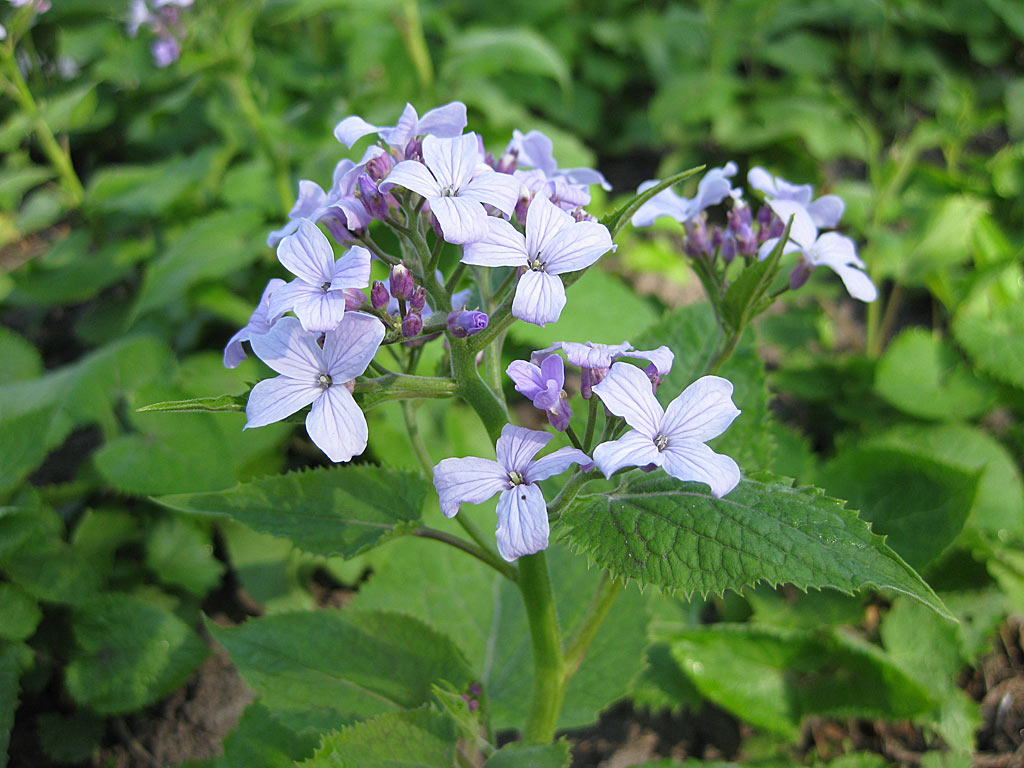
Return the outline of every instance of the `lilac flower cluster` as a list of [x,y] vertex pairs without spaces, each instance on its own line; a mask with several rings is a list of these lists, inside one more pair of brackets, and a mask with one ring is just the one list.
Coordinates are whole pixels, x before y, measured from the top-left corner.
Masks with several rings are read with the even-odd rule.
[[182,10],[193,6],[193,0],[132,0],[129,10],[127,29],[129,36],[135,37],[141,27],[146,26],[156,37],[151,46],[151,51],[154,63],[158,67],[164,68],[177,61],[181,53],[181,41],[186,34],[181,17]]
[[[723,167],[710,169],[700,181],[696,196],[691,199],[678,196],[670,189],[661,191],[637,210],[631,221],[636,227],[650,226],[658,217],[668,217],[680,222],[685,227],[684,250],[690,258],[714,260],[717,254],[727,265],[737,257],[765,259],[776,246],[789,220],[793,221],[783,253],[800,253],[800,258],[790,274],[790,288],[796,290],[806,281],[816,266],[826,266],[838,275],[853,298],[870,303],[877,297],[877,290],[863,270],[865,266],[856,253],[852,239],[834,232],[819,233],[819,229],[831,229],[837,226],[845,208],[843,201],[836,195],[825,195],[814,200],[811,185],[795,185],[779,177],[774,177],[761,167],[752,168],[746,177],[750,187],[764,195],[766,203],[754,216],[741,188],[733,188],[730,179],[738,172],[735,163],[728,163]],[[706,210],[728,199],[731,203],[725,226],[708,227]],[[640,185],[638,193],[650,188],[658,182],[648,181]]]

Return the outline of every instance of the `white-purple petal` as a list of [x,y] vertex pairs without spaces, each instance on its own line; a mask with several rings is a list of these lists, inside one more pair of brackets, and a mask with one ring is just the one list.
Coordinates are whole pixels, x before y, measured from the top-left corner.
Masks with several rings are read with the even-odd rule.
[[423,139],[422,150],[424,163],[434,176],[441,189],[451,192],[458,192],[470,181],[480,159],[478,138],[474,132],[455,137],[443,138],[428,135]]
[[467,125],[467,112],[465,104],[459,101],[454,101],[445,105],[429,110],[419,119],[416,129],[416,135],[429,134],[443,138],[460,136]]
[[489,216],[485,219],[489,230],[487,236],[481,240],[466,244],[463,250],[461,261],[466,264],[491,267],[506,266],[525,266],[528,260],[524,236],[507,221],[503,219]]
[[630,357],[647,360],[653,364],[660,376],[665,376],[670,372],[674,359],[674,354],[668,347],[663,345],[653,350],[630,350],[619,354],[616,356]]
[[316,225],[307,220],[301,220],[295,233],[283,239],[278,246],[277,255],[280,262],[291,272],[309,284],[318,285],[331,282],[334,265],[334,252],[329,241]]
[[532,401],[537,395],[546,390],[547,382],[539,367],[527,361],[515,360],[507,367],[506,372],[515,385],[515,390]]
[[878,294],[877,289],[868,276],[856,267],[845,265],[828,265],[842,280],[850,296],[864,302],[871,302],[877,299]]
[[512,315],[517,318],[544,327],[547,323],[557,321],[566,303],[566,298],[564,286],[560,278],[541,271],[528,270],[522,276],[517,285],[512,307]]
[[256,356],[275,371],[291,378],[315,382],[317,375],[324,370],[322,351],[317,342],[317,335],[303,330],[298,320],[290,317],[283,317],[265,334],[252,337],[250,343]]
[[704,376],[692,383],[667,406],[661,423],[660,432],[668,438],[670,443],[677,438],[705,442],[723,433],[740,413],[732,401],[733,385],[726,379],[716,376]]
[[664,412],[653,393],[651,381],[643,371],[632,365],[622,362],[615,362],[611,367],[607,375],[593,387],[593,392],[598,395],[606,407],[614,414],[623,418],[632,427],[652,440],[658,435]]
[[571,447],[563,447],[531,463],[527,468],[525,479],[530,483],[536,483],[564,472],[573,464],[579,464],[585,471],[592,467],[594,463],[589,456],[581,450]]
[[445,196],[429,198],[430,208],[437,219],[446,242],[454,244],[468,244],[486,238],[489,232],[488,217],[480,202],[468,198]]
[[379,348],[385,333],[383,323],[374,316],[358,312],[346,312],[342,320],[336,329],[327,333],[324,340],[323,355],[327,371],[336,385],[350,381],[364,372]]
[[380,129],[379,136],[390,146],[403,149],[415,135],[418,121],[418,116],[416,110],[411,104],[407,103],[395,126]]
[[524,484],[516,486],[501,493],[497,507],[497,522],[496,535],[499,553],[506,561],[512,561],[522,556],[533,554],[548,547],[549,527],[546,506],[541,490],[535,485]]
[[353,144],[363,137],[370,134],[379,132],[381,129],[376,126],[370,124],[360,117],[354,115],[345,118],[336,125],[333,132],[336,139],[340,142],[351,148]]
[[369,284],[371,265],[371,254],[366,248],[359,246],[353,246],[335,262],[331,283],[331,290],[342,290],[346,288],[366,288]]
[[323,293],[322,287],[306,282],[299,277],[274,290],[270,299],[269,312],[272,316],[279,316],[285,312],[292,310],[295,306],[306,303],[315,297]]
[[251,391],[246,406],[247,423],[244,428],[255,428],[279,421],[287,417],[313,402],[320,397],[323,390],[317,385],[312,377],[305,380],[282,375],[258,382]]
[[525,226],[526,234],[526,249],[531,259],[541,254],[545,257],[549,256],[550,244],[555,237],[564,230],[571,227],[576,223],[572,216],[561,209],[545,197],[536,195],[531,202],[528,209]]
[[813,192],[811,185],[795,185],[779,177],[774,177],[761,167],[754,167],[748,173],[748,183],[750,187],[761,192],[767,196],[779,200],[789,200],[805,206],[810,203]]
[[481,503],[509,487],[509,477],[507,472],[495,461],[474,457],[448,458],[438,463],[433,469],[433,483],[438,494],[442,512],[448,518],[455,516],[461,503]]
[[631,430],[618,439],[599,444],[593,451],[594,462],[607,479],[618,470],[627,467],[654,465],[660,465],[662,461],[662,454],[658,450],[652,439],[636,430]]
[[730,457],[716,453],[704,443],[691,440],[670,441],[662,454],[662,466],[668,474],[682,481],[694,481],[708,484],[714,496],[721,497],[730,492],[740,481],[740,471],[735,461]]
[[[631,218],[631,222],[634,227],[644,227],[651,226],[658,217],[669,217],[681,222],[688,221],[690,217],[691,201],[676,194],[670,187],[658,193],[640,206]],[[649,180],[641,183],[637,190],[637,195],[658,184],[659,180]]]
[[550,433],[518,427],[507,423],[503,428],[500,436],[496,444],[497,463],[508,472],[525,472],[527,466],[533,458],[553,437]]
[[280,316],[270,314],[270,297],[277,288],[285,285],[285,281],[278,278],[272,278],[265,287],[257,306],[246,325],[232,336],[224,350],[224,366],[230,368],[236,367],[247,357],[241,342],[249,340],[252,336],[264,334],[268,332],[273,323]]
[[366,446],[368,437],[367,421],[349,391],[342,385],[336,384],[329,387],[314,403],[305,423],[308,435],[314,443],[334,462],[347,462],[354,456],[362,453]]
[[548,242],[548,252],[541,255],[545,262],[545,271],[551,274],[559,274],[581,270],[596,262],[602,255],[613,249],[610,233],[604,225],[596,222],[583,221],[575,223],[560,232]]
[[393,186],[400,186],[427,198],[439,197],[442,193],[441,186],[427,167],[418,161],[406,160],[396,164],[381,182],[378,188],[383,192],[387,192]]
[[772,199],[768,201],[771,208],[782,221],[784,225],[792,218],[788,241],[793,243],[805,250],[811,247],[818,238],[818,230],[805,207],[799,203],[789,200]]
[[304,329],[308,331],[319,333],[330,331],[337,327],[345,315],[347,299],[343,290],[329,290],[315,289],[302,300],[295,303],[292,309]]
[[835,195],[825,195],[807,205],[807,210],[818,229],[829,229],[837,226],[845,209],[845,203],[841,198]]
[[466,197],[493,206],[506,215],[511,216],[514,210],[520,195],[521,185],[515,178],[510,175],[496,172],[488,168],[475,176],[467,183],[462,186],[459,193],[459,197]]

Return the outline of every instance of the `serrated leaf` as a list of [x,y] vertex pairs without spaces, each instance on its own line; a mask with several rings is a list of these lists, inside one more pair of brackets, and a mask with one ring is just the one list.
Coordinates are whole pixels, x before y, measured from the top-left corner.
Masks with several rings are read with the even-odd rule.
[[248,621],[234,628],[223,628],[207,623],[216,640],[228,650],[237,668],[265,705],[274,711],[332,710],[339,715],[363,717],[415,707],[430,701],[433,683],[444,680],[459,688],[467,687],[473,678],[463,655],[448,638],[414,618],[393,613],[345,610],[283,613]]
[[886,543],[916,569],[922,569],[938,557],[958,536],[973,505],[979,476],[950,465],[900,450],[884,448],[857,448],[842,452],[822,470],[819,480],[833,494],[846,500],[861,511],[861,518],[872,524],[872,530],[886,537]]
[[792,224],[791,220],[786,222],[785,228],[776,245],[767,257],[746,266],[735,281],[727,287],[721,303],[724,324],[734,332],[742,332],[752,320],[770,305],[770,300],[766,298],[780,271],[780,262]]
[[433,489],[417,474],[365,465],[356,465],[295,472],[239,485],[224,491],[163,496],[155,499],[158,503],[183,512],[234,519],[257,531],[287,538],[304,551],[318,555],[351,557],[415,527],[419,520],[427,494]]
[[829,587],[848,594],[868,586],[893,589],[915,597],[946,617],[951,615],[929,586],[853,512],[815,488],[794,488],[766,475],[764,479],[745,479],[724,498],[714,498],[704,484],[683,483],[666,475],[635,472],[618,490],[605,494],[582,495],[561,515],[562,535],[574,548],[617,577],[688,594],[736,591],[763,581],[773,585],[789,581],[800,589]]
[[14,724],[15,713],[18,707],[19,689],[19,681],[23,670],[31,663],[32,653],[29,648],[21,643],[16,643],[0,640],[0,768],[4,768],[7,764],[10,734]]
[[668,177],[643,192],[636,195],[614,210],[607,213],[600,219],[600,223],[609,228],[613,240],[634,214],[642,205],[662,191],[704,170],[706,166],[702,165],[681,172]]
[[293,768],[295,762],[312,756],[319,740],[318,736],[311,734],[298,734],[273,717],[269,710],[258,701],[249,705],[242,714],[236,728],[224,738],[222,754],[213,760],[211,768],[251,768],[258,765],[262,768]]
[[683,632],[669,639],[673,656],[704,696],[752,724],[784,734],[795,735],[802,719],[809,714],[903,719],[927,712],[936,704],[927,690],[886,659],[883,652],[840,635],[786,632],[748,625],[718,624]]
[[184,683],[209,653],[207,646],[191,628],[170,612],[129,595],[111,593],[97,597],[74,613],[73,630],[77,649],[65,672],[66,687],[75,701],[101,714],[118,714],[135,711],[160,699]]
[[301,768],[345,768],[350,765],[365,768],[393,768],[400,765],[404,768],[449,768],[453,764],[456,741],[454,729],[449,719],[428,709],[404,712],[389,713],[325,736],[316,754],[300,764]]
[[571,761],[570,743],[564,738],[552,744],[542,745],[531,745],[514,742],[506,745],[493,754],[484,764],[483,768],[568,768]]
[[137,412],[164,412],[183,413],[206,412],[235,412],[244,413],[248,399],[249,393],[233,395],[227,394],[217,396],[201,397],[154,403],[137,408]]
[[957,340],[978,367],[996,379],[1024,389],[1024,313],[1019,302],[1004,304],[977,301],[959,311],[953,321],[953,332]]

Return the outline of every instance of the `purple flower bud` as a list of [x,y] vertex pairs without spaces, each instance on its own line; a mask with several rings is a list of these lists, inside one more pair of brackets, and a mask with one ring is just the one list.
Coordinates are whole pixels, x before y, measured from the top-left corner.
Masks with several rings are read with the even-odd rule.
[[768,228],[774,218],[774,214],[769,205],[765,204],[759,209],[756,220],[760,228],[764,229]]
[[482,684],[478,682],[470,683],[469,690],[470,694],[474,697],[478,697],[482,694],[483,690]]
[[372,307],[376,310],[382,310],[387,307],[390,297],[387,289],[382,281],[377,280],[373,283],[370,294],[370,299]]
[[423,327],[423,323],[421,314],[417,312],[409,312],[403,320],[401,328],[403,337],[410,338],[417,336],[421,331]]
[[403,263],[391,267],[389,282],[391,296],[400,300],[407,300],[411,298],[416,287],[412,273]]
[[657,394],[658,386],[662,383],[663,379],[657,367],[654,363],[650,363],[644,370],[648,377],[652,383],[652,390],[654,394]]
[[719,252],[724,262],[727,264],[731,263],[735,257],[737,250],[737,245],[735,237],[729,232],[725,237],[720,247]]
[[165,68],[180,58],[181,48],[179,42],[174,37],[158,38],[151,46],[151,51],[155,66],[161,68]]
[[710,255],[712,252],[708,239],[708,235],[705,223],[705,217],[701,215],[686,225],[686,237],[684,241],[684,251],[692,258],[701,258]]
[[366,162],[365,171],[373,181],[379,184],[390,172],[394,165],[392,157],[385,152],[375,157]]
[[480,332],[488,326],[489,319],[487,314],[478,310],[459,310],[449,314],[447,320],[447,326],[451,335],[456,338],[464,338]]
[[354,288],[345,288],[343,291],[345,299],[345,311],[358,311],[366,304],[366,296],[362,291]]
[[532,194],[522,194],[516,204],[514,212],[517,220],[521,223],[525,223],[529,207],[532,200]]
[[789,276],[789,285],[791,290],[796,290],[803,286],[808,280],[813,269],[813,265],[801,258],[793,268]]
[[479,701],[473,699],[468,702],[468,707],[470,711],[475,711],[479,709],[480,705]]
[[500,157],[494,167],[497,172],[508,174],[512,174],[516,168],[518,153],[514,151],[510,152],[507,152]]
[[388,211],[388,204],[384,197],[379,191],[375,182],[367,173],[362,173],[357,180],[357,186],[359,198],[367,212],[373,217],[379,220],[386,218]]
[[743,227],[751,228],[753,224],[753,221],[750,207],[738,200],[729,211],[727,215],[729,228],[737,235]]
[[725,239],[725,235],[720,226],[714,226],[711,231],[710,240],[711,249],[720,249]]
[[422,311],[425,306],[425,289],[421,286],[417,286],[413,292],[412,296],[409,302],[409,307],[411,311],[418,312]]
[[340,244],[345,244],[353,242],[357,239],[357,233],[349,229],[341,217],[333,213],[329,213],[320,219],[319,223],[323,224],[334,239]]
[[422,138],[417,137],[409,142],[405,149],[405,159],[421,162],[423,161],[422,150]]

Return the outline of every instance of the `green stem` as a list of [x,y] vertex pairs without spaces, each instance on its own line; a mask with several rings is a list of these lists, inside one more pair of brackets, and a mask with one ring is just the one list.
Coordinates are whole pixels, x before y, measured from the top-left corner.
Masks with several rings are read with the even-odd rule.
[[260,144],[264,154],[271,164],[274,171],[275,184],[283,212],[287,216],[292,207],[293,195],[287,163],[281,151],[276,147],[266,128],[261,111],[257,105],[247,77],[243,73],[234,72],[227,75],[225,80],[235,99],[241,113]]
[[508,416],[503,402],[479,376],[476,365],[476,352],[468,343],[473,337],[469,339],[450,338],[452,368],[453,376],[457,383],[459,396],[474,409],[484,424],[492,441],[496,441],[504,425],[508,423]]
[[398,24],[409,57],[414,66],[420,85],[423,89],[429,89],[433,86],[434,72],[421,21],[418,3],[414,0],[404,0],[402,7],[402,15]]
[[434,463],[422,439],[411,402],[404,399],[401,403],[402,414],[410,442],[426,477],[431,478],[433,471]]
[[360,243],[388,265],[395,265],[399,263],[399,259],[392,256],[384,251],[367,232],[365,235],[358,239]]
[[529,622],[534,664],[534,679],[532,696],[523,738],[526,743],[547,744],[553,741],[564,695],[563,681],[565,668],[560,641],[560,634],[552,589],[544,551],[519,558],[519,586],[523,596]]
[[600,476],[600,472],[596,470],[587,472],[577,469],[563,487],[557,496],[547,506],[548,516],[550,521],[556,520],[560,517],[561,511],[573,501],[584,484],[590,480]]
[[430,253],[430,257],[425,271],[432,274],[436,271],[443,248],[445,242],[443,238],[437,237]]
[[501,363],[501,353],[505,336],[501,333],[484,352],[483,368],[486,380],[492,391],[501,401],[505,405],[504,393],[502,389],[502,377],[503,371]]
[[598,411],[597,404],[598,398],[592,396],[589,400],[588,416],[583,443],[584,445],[583,451],[589,454],[589,452],[592,446],[593,436],[596,423],[596,419]]
[[449,294],[454,293],[460,279],[466,267],[466,264],[460,261],[454,269],[452,274],[446,282],[445,285],[445,289]]
[[571,425],[566,426],[566,434],[573,446],[574,447],[582,451],[584,450],[583,445],[584,445],[579,439]]
[[596,589],[582,621],[566,645],[564,656],[564,674],[563,685],[566,685],[579,668],[592,641],[615,600],[623,588],[622,584],[611,577],[610,573],[605,571]]
[[68,151],[58,142],[44,118],[32,94],[17,65],[12,47],[8,44],[0,47],[0,55],[3,59],[4,71],[13,86],[11,92],[23,110],[31,119],[35,133],[46,156],[61,180],[62,185],[69,196],[74,207],[78,207],[84,200],[84,189],[75,171]]
[[511,565],[485,549],[449,533],[425,526],[416,529],[412,535],[441,542],[467,553],[493,568],[502,575],[514,582],[518,580],[515,569]]

